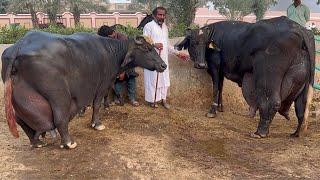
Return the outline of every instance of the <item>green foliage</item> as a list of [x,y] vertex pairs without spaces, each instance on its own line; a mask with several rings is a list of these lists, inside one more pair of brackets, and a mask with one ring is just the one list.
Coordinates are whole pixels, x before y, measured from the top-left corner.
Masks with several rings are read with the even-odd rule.
[[265,13],[269,7],[274,5],[277,4],[277,0],[253,0],[252,5],[252,10],[256,17],[256,20],[260,20],[264,18]]
[[[12,25],[8,26],[2,27],[0,29],[0,44],[10,44],[14,43],[25,35],[30,29],[28,29],[19,25]],[[86,32],[95,34],[97,31],[96,29],[88,28],[82,27],[84,26],[79,26],[72,28],[64,28],[54,25],[50,25],[49,28],[43,29],[32,29],[34,30],[41,31],[58,34],[66,35],[70,35],[77,32]],[[129,25],[127,26],[118,26],[116,30],[117,31],[122,33],[128,36],[129,37],[133,37],[138,35],[142,35],[142,31],[136,28]],[[184,24],[179,24],[169,29],[169,36],[170,38],[175,37],[181,37],[185,35],[185,31],[188,27]],[[190,27],[188,28],[200,28],[196,25],[192,25],[188,26]]]
[[169,30],[169,36],[170,38],[175,37],[181,37],[185,35],[185,32],[188,27],[184,24],[177,24],[177,25],[173,27],[170,29]]
[[187,28],[192,28],[190,29],[199,28],[199,26],[197,25],[192,24],[189,26],[186,25],[182,23],[180,24],[178,24],[169,29],[169,38],[177,37],[181,37],[185,36],[185,32]]
[[129,25],[127,26],[117,26],[116,31],[126,35],[129,37],[134,37],[138,35],[142,35],[142,33],[143,35],[142,30],[138,30],[138,29]]
[[132,0],[132,2],[129,6],[129,10],[143,12],[147,12],[145,13],[151,14],[152,10],[158,6],[165,6],[165,4],[170,0]]
[[319,36],[320,34],[320,30],[316,28],[313,28],[311,29],[314,34],[315,35]]
[[48,15],[50,23],[56,23],[56,21],[57,13],[59,12],[60,4],[61,4],[60,0],[47,0],[44,7],[45,10]]
[[49,25],[49,28],[41,29],[37,29],[37,30],[46,32],[59,34],[66,35],[70,35],[77,32],[81,32],[96,33],[96,30],[91,28],[86,28],[82,26],[78,26],[71,28],[64,28],[54,25]]
[[176,24],[185,24],[188,26],[192,23],[195,17],[196,8],[199,6],[199,0],[170,0],[172,1],[168,1],[168,13],[170,18],[171,23]]
[[0,0],[0,14],[5,14],[7,11],[7,9],[9,5],[9,0]]
[[24,27],[17,25],[12,25],[8,26],[5,26],[0,28],[0,44],[10,44],[14,43],[19,39],[25,35],[28,31],[28,29]]
[[213,4],[215,5],[215,9],[218,9],[219,13],[227,18],[227,19],[232,20],[242,20],[243,17],[251,13],[252,12],[251,7],[252,0],[240,0],[242,1],[236,0],[212,0]]
[[73,14],[75,23],[77,25],[81,24],[80,23],[80,14],[83,13],[87,13],[93,11],[100,13],[105,12],[107,11],[107,7],[101,6],[96,3],[94,3],[90,0],[65,0],[66,4],[66,5],[70,7],[70,12]]
[[227,19],[232,20],[242,20],[244,16],[251,14],[249,13],[253,13],[257,16],[257,20],[259,20],[263,18],[265,13],[269,7],[276,4],[278,0],[227,0],[211,0],[215,6],[216,9],[218,9],[220,14],[224,15]]
[[[0,44],[10,44],[14,43],[25,35],[30,29],[17,25],[12,25],[10,26],[1,27],[0,30]],[[34,30],[47,32],[52,33],[65,35],[69,35],[78,32],[83,32],[96,33],[96,31],[95,29],[87,28],[80,26],[73,28],[62,28],[54,25],[50,25],[49,28],[43,29],[32,29]]]

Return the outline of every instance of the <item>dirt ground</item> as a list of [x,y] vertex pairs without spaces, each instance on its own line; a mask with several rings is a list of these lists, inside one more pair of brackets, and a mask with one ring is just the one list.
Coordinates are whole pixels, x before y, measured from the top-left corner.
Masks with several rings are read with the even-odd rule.
[[[180,89],[181,93],[173,87],[170,97],[173,107],[169,112],[161,107],[155,110],[144,105],[134,108],[127,104],[123,107],[117,106],[112,106],[109,111],[104,111],[100,114],[106,129],[98,132],[89,127],[91,110],[87,111],[84,117],[74,119],[70,124],[71,135],[78,144],[77,148],[73,150],[59,150],[59,138],[55,142],[48,136],[47,142],[51,142],[48,146],[40,149],[34,149],[29,146],[29,140],[19,127],[20,139],[15,139],[10,135],[4,115],[3,98],[0,99],[0,163],[0,179],[276,179],[318,179],[320,175],[320,135],[318,118],[310,118],[308,132],[303,138],[289,138],[289,134],[295,131],[297,123],[293,109],[290,114],[291,119],[289,122],[278,114],[272,123],[270,137],[263,139],[251,139],[249,133],[254,132],[258,122],[258,116],[254,119],[247,118],[245,114],[247,107],[244,102],[239,88],[228,80],[224,87],[225,111],[213,119],[206,119],[205,114],[208,110],[211,98],[201,99],[201,96],[196,96],[189,91]],[[201,86],[200,89],[211,91],[210,86]],[[0,84],[0,97],[3,97],[3,84]],[[179,81],[172,77],[172,86]],[[186,95],[186,99],[174,100]],[[191,69],[188,76],[193,76]],[[199,101],[207,103],[198,105]],[[192,69],[190,62],[187,68]],[[138,99],[143,102],[140,94]],[[209,80],[209,76],[204,79]]]

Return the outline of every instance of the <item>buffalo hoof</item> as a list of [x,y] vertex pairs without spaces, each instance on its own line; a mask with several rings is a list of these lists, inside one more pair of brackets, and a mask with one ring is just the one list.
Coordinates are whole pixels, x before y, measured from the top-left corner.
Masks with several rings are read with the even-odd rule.
[[290,120],[290,118],[288,114],[287,113],[285,114],[282,115],[286,118],[284,119]]
[[96,130],[100,131],[105,129],[105,126],[102,124],[98,125],[94,124],[92,124],[92,127]]
[[218,106],[217,111],[220,112],[224,112],[224,107],[222,106]]
[[31,147],[36,148],[41,148],[47,146],[47,143],[40,141],[37,142],[33,144],[31,144]]
[[60,148],[63,149],[72,149],[76,148],[77,144],[76,142],[72,142],[74,143],[70,142],[64,145],[60,145]]
[[211,118],[215,118],[216,117],[216,113],[208,113],[207,112],[206,117]]
[[296,138],[300,137],[300,134],[296,132],[292,134],[290,134],[291,139],[292,138]]
[[251,133],[250,136],[250,137],[258,139],[265,138],[267,137],[267,135],[263,135],[256,132],[255,133]]
[[53,139],[56,139],[57,137],[57,133],[55,129],[51,130],[50,129],[50,134]]

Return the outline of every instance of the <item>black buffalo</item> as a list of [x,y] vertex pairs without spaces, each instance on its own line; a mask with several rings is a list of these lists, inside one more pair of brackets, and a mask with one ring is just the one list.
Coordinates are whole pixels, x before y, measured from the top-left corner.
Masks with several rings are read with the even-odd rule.
[[[195,67],[200,68],[204,68],[208,65],[208,71],[211,75],[214,86],[214,101],[208,116],[214,116],[218,108],[222,109],[222,98],[223,76],[247,88],[244,93],[247,101],[254,108],[259,108],[260,120],[257,130],[253,135],[257,137],[266,137],[269,132],[269,126],[274,117],[277,112],[287,117],[287,113],[292,103],[295,102],[295,110],[298,121],[298,125],[297,129],[291,136],[298,137],[301,131],[303,125],[307,127],[308,106],[311,100],[312,94],[312,87],[314,78],[315,56],[315,50],[314,37],[312,33],[301,26],[285,17],[272,18],[274,19],[262,20],[256,23],[250,23],[235,21],[224,21],[211,24],[200,29],[192,30],[181,43],[176,46],[180,49],[187,47],[192,60],[195,61]],[[247,93],[252,93],[250,97]]]
[[146,24],[150,22],[154,19],[152,14],[147,14],[141,21],[137,27],[137,29],[142,30]]
[[146,41],[144,37],[138,37],[125,41],[121,41],[103,37],[87,33],[78,33],[68,36],[59,35],[41,32],[30,32],[12,46],[6,49],[2,55],[2,79],[5,84],[5,106],[6,116],[10,130],[15,137],[19,137],[16,127],[16,122],[20,125],[29,138],[32,145],[39,148],[45,144],[39,140],[39,135],[47,131],[57,129],[61,137],[61,147],[68,148],[72,148],[76,147],[76,143],[72,141],[68,131],[68,125],[70,120],[85,106],[93,102],[92,127],[98,130],[105,129],[98,116],[101,99],[111,87],[118,72],[127,68],[138,66],[161,72],[166,69],[166,65],[151,45]]

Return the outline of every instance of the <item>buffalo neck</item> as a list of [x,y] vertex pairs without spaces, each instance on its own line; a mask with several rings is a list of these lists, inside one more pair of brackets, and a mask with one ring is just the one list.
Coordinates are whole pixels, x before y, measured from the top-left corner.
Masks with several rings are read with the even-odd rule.
[[106,50],[108,51],[112,58],[111,59],[111,64],[113,68],[114,66],[117,73],[121,70],[120,69],[121,65],[125,58],[129,48],[129,41],[131,40],[119,40],[108,38],[106,45]]

